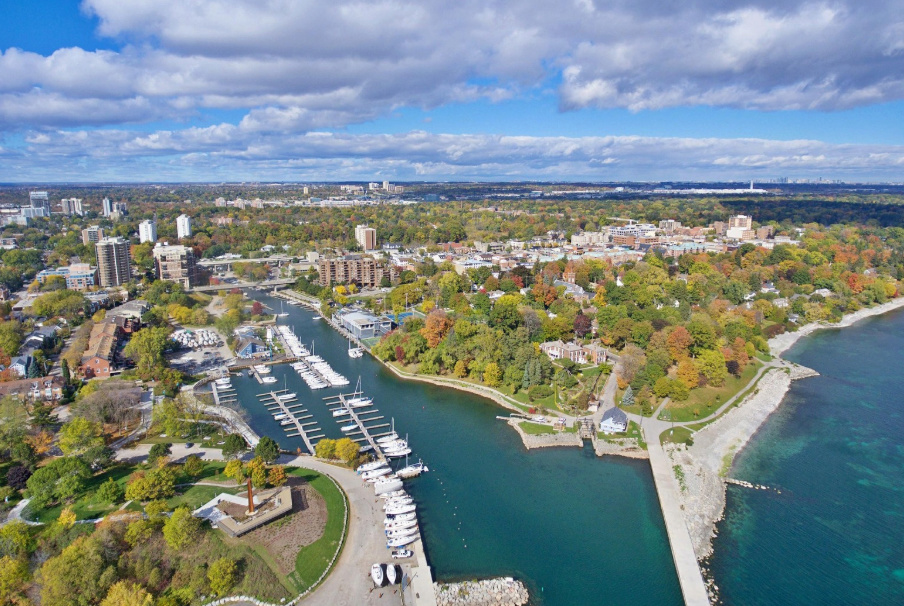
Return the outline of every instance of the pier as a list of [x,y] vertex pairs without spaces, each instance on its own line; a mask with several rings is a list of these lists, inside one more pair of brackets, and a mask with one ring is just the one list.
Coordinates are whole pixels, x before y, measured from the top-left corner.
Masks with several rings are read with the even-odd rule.
[[280,399],[287,393],[285,389],[265,393],[258,396],[264,405],[271,413],[278,411],[285,415],[285,419],[292,421],[292,425],[287,427],[294,426],[294,430],[286,429],[288,437],[301,437],[311,455],[315,454],[315,449],[312,440],[324,437],[318,428],[316,421],[304,421],[313,418],[303,406],[296,398]]
[[[341,394],[323,399],[329,407],[339,404],[339,407],[331,408],[331,412],[344,409],[349,411],[348,418],[357,425],[358,429],[347,433],[347,437],[358,436],[351,439],[359,442],[363,440],[370,445],[376,458],[386,460],[375,439],[382,435],[388,435],[389,431],[379,434],[372,434],[370,430],[385,428],[391,426],[387,423],[366,427],[365,422],[376,421],[385,418],[381,416],[369,416],[364,419],[362,415],[380,414],[377,410],[364,410],[360,413],[356,412],[356,407],[349,405],[349,401],[356,398],[364,397],[362,391],[357,391],[350,394]],[[340,424],[344,424],[346,416],[335,417]],[[373,406],[372,402],[366,405],[367,408]]]

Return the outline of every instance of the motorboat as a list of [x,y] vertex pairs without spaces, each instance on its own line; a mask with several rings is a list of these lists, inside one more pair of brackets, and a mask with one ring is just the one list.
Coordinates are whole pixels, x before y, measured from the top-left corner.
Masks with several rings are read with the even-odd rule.
[[413,556],[413,551],[406,549],[397,549],[392,551],[391,557],[394,559],[404,559],[409,558]]
[[380,495],[384,500],[390,500],[396,498],[404,497],[408,496],[406,490],[396,490],[394,491],[385,493]]
[[417,508],[415,504],[411,503],[410,504],[400,505],[396,505],[389,508],[385,510],[386,514],[393,514],[391,515],[400,514],[414,512]]
[[228,377],[224,377],[222,378],[216,379],[215,383],[219,387],[223,387],[232,385],[231,384],[230,380]]
[[397,471],[397,475],[405,479],[415,477],[430,470],[425,466],[421,460],[417,464],[409,465]]
[[288,415],[285,413],[280,413],[275,415],[274,414],[274,419],[277,420],[285,419]]
[[270,376],[266,376],[261,378],[261,383],[264,384],[272,384],[277,382],[277,378]]
[[382,461],[372,461],[374,462],[365,463],[359,466],[356,471],[360,473],[380,468],[386,466],[386,463]]
[[387,466],[383,467],[364,472],[361,475],[362,479],[367,480],[374,478],[378,478],[392,473],[392,470]]
[[411,543],[412,543],[418,539],[418,534],[414,532],[414,534],[407,536],[397,538],[393,538],[387,541],[387,548],[394,548],[403,547]]
[[[403,485],[402,480],[396,477],[389,477],[379,480],[374,483],[375,494],[379,496],[386,493],[390,493],[398,491],[402,488]],[[398,512],[401,513],[408,513],[406,512]]]
[[385,569],[385,565],[377,563],[372,565],[371,572],[371,577],[374,583],[378,587],[383,586],[386,580]]
[[254,370],[259,374],[263,375],[270,374],[271,372],[270,368],[268,366],[264,365],[258,365],[253,367]]
[[290,400],[297,397],[297,395],[294,391],[290,393],[282,394],[276,397],[283,401],[287,400]]
[[354,431],[358,429],[358,425],[356,423],[352,423],[341,427],[341,431],[345,433],[353,432]]

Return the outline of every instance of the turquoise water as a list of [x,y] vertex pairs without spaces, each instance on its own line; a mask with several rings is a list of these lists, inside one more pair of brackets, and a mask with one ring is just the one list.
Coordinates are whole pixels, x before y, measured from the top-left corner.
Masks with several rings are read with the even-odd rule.
[[[566,448],[527,452],[514,432],[495,416],[508,413],[484,399],[462,392],[399,379],[368,356],[354,360],[346,355],[346,341],[306,309],[286,306],[287,318],[280,318],[319,354],[354,384],[360,375],[365,392],[372,397],[388,423],[394,417],[397,432],[408,435],[415,459],[421,457],[432,471],[407,484],[417,503],[428,558],[438,580],[511,575],[528,582],[536,603],[551,606],[612,604],[653,605],[681,604],[681,596],[649,467],[646,461],[595,457],[591,449]],[[339,426],[328,412],[322,398],[339,392],[335,389],[311,391],[287,364],[273,369],[281,389],[284,379],[328,437],[341,437]],[[304,446],[299,438],[285,438],[283,429],[260,405],[256,396],[266,387],[244,377],[233,381],[254,430],[275,438],[284,449]],[[278,301],[256,292],[255,298],[278,309]]]
[[720,525],[711,569],[725,605],[839,604],[904,604],[904,373],[904,312],[870,319],[843,330],[821,331],[799,342],[786,357],[821,372],[821,376],[794,383],[779,411],[769,419],[736,463],[732,476],[779,489],[781,493],[729,487],[725,520]]

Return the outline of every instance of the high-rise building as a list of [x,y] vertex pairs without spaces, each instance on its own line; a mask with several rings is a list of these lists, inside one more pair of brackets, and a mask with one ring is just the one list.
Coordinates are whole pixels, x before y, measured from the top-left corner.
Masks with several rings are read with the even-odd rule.
[[129,241],[120,237],[101,239],[96,245],[96,251],[99,281],[102,287],[118,286],[127,282],[131,279],[131,266],[129,250],[130,246]]
[[103,229],[95,225],[82,230],[81,232],[83,245],[95,244],[104,238],[104,234]]
[[729,220],[728,228],[725,232],[725,237],[741,240],[749,240],[755,238],[755,233],[752,228],[752,217],[744,215],[738,215],[736,216],[731,216]]
[[153,250],[157,279],[182,283],[183,288],[189,288],[197,284],[196,261],[192,248],[180,245],[171,245],[167,242],[156,244]]
[[382,189],[386,191],[389,191],[391,186],[389,181],[383,181]]
[[730,216],[728,228],[731,229],[731,228],[752,229],[752,217],[744,215]]
[[49,196],[46,191],[32,191],[29,195],[30,207],[33,209],[43,209],[43,214],[37,214],[34,216],[50,216],[50,205]]
[[102,202],[102,215],[107,218],[113,211],[113,204],[109,198],[105,197]]
[[187,214],[182,214],[176,219],[177,231],[177,236],[179,239],[188,238],[192,236],[191,218]]
[[157,228],[156,221],[148,219],[139,224],[139,239],[140,243],[150,242],[153,243],[157,241]]
[[384,265],[371,257],[363,257],[359,255],[351,255],[337,259],[320,259],[318,264],[319,274],[319,282],[321,286],[354,282],[361,286],[373,287],[379,285],[384,275],[392,278],[392,267],[388,268]]
[[365,225],[358,225],[355,230],[355,239],[364,251],[374,250],[377,246],[376,235],[376,230]]
[[80,216],[84,214],[83,212],[82,199],[75,198],[65,199],[61,199],[62,214],[69,216],[78,215]]

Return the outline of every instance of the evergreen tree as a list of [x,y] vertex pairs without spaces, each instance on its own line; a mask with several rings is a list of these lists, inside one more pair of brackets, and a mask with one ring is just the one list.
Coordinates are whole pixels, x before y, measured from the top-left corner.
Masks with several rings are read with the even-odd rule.
[[40,366],[38,362],[33,357],[29,363],[27,367],[26,374],[27,378],[40,378],[42,375]]
[[522,381],[521,388],[526,391],[531,385],[531,375],[530,371],[531,365],[531,361],[528,361],[525,365]]
[[71,378],[68,361],[66,359],[62,359],[61,364],[61,375],[64,382],[64,387],[69,387],[71,380]]
[[634,395],[632,387],[629,385],[624,393],[620,404],[624,407],[632,406],[634,403]]

